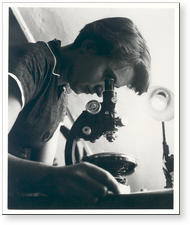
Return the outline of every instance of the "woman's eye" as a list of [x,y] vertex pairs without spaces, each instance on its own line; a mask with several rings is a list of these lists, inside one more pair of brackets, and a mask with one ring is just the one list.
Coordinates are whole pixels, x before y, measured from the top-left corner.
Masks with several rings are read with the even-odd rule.
[[107,75],[106,78],[107,79],[113,79],[115,84],[115,80],[111,75]]
[[116,84],[116,80],[115,77],[108,72],[105,74],[105,79],[113,79],[114,80],[114,84]]

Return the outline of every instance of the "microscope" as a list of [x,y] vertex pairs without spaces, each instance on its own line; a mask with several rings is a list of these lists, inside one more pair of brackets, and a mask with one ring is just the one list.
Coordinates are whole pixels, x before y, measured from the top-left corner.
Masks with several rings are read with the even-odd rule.
[[93,143],[102,136],[104,136],[108,142],[112,142],[116,139],[117,135],[118,128],[124,126],[122,119],[117,115],[116,108],[117,98],[117,94],[114,90],[114,80],[110,78],[105,80],[105,90],[103,93],[103,102],[99,102],[95,100],[91,100],[86,104],[86,108],[76,120],[71,128],[66,142],[65,151],[65,164],[70,165],[81,162],[89,162],[98,166],[106,170],[111,173],[120,184],[127,185],[127,181],[126,176],[131,175],[135,170],[138,164],[136,159],[133,155],[121,153],[111,152],[103,152],[84,156],[80,159],[76,160],[75,154],[76,148],[76,144],[79,139],[83,139],[85,141],[89,141]]
[[[115,152],[102,152],[95,154],[89,154],[76,158],[76,145],[78,140],[82,139],[85,141],[89,141],[93,143],[102,136],[104,136],[108,142],[113,142],[117,137],[118,128],[124,126],[123,120],[118,116],[116,111],[117,95],[114,89],[114,81],[111,77],[105,80],[105,90],[103,93],[103,102],[99,102],[96,100],[91,100],[86,104],[86,108],[76,120],[70,130],[67,139],[65,149],[65,164],[70,165],[81,162],[89,162],[98,166],[110,172],[120,184],[128,185],[128,181],[126,177],[134,173],[135,169],[138,165],[137,160],[133,155]],[[164,164],[163,169],[166,180],[166,188],[173,188],[173,179],[171,175],[173,172],[173,155],[169,155],[169,148],[166,142],[164,122],[173,119],[173,115],[174,111],[173,107],[174,97],[171,91],[162,87],[156,86],[150,88],[143,98],[144,108],[148,115],[154,119],[162,122],[163,138],[163,158]],[[157,100],[161,100],[164,105],[162,110],[155,108],[154,103]]]

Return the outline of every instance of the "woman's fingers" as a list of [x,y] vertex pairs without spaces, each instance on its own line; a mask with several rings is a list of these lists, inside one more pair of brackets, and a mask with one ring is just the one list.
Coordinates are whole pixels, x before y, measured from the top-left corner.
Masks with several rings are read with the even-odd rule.
[[54,181],[53,184],[58,193],[62,195],[73,196],[86,198],[83,201],[90,199],[90,201],[95,202],[97,201],[97,198],[107,195],[108,191],[110,191],[114,193],[115,194],[120,194],[118,182],[116,180],[110,173],[103,169],[97,166],[90,163],[85,162],[69,166],[55,168],[56,172],[53,177],[54,177]]
[[107,171],[97,166],[90,163],[82,163],[81,166],[83,166],[85,171],[86,171],[88,175],[91,179],[89,179],[89,182],[93,182],[91,181],[94,180],[100,184],[104,186],[104,194],[106,191],[106,194],[108,190],[113,192],[115,194],[119,194],[120,192],[118,183],[114,177]]
[[86,172],[87,171],[83,172],[82,177],[79,178],[75,180],[77,185],[75,185],[76,189],[76,192],[80,192],[81,194],[85,194],[85,195],[89,193],[93,196],[99,197],[103,197],[104,196],[108,193],[108,189],[106,185],[98,181],[98,179],[95,179],[88,174],[88,171]]
[[98,180],[99,182],[103,184],[107,187],[109,191],[111,191],[115,194],[119,194],[120,192],[119,188],[118,183],[114,177],[107,171],[103,169],[92,164],[91,163],[91,168],[92,169],[88,170],[89,175],[94,178]]

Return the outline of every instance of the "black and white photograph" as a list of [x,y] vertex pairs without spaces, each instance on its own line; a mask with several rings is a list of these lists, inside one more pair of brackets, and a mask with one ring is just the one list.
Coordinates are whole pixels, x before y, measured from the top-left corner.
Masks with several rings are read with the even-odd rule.
[[85,215],[179,215],[180,209],[180,189],[179,100],[179,17],[180,3],[71,3],[3,3],[3,149],[3,215],[47,214],[70,215],[74,214]]

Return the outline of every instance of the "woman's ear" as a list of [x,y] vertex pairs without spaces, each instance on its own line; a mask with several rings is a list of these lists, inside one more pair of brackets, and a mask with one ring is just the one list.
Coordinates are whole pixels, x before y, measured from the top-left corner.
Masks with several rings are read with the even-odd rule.
[[82,43],[81,48],[82,52],[85,54],[92,54],[90,55],[95,54],[97,53],[97,48],[95,42],[91,40],[86,40]]

